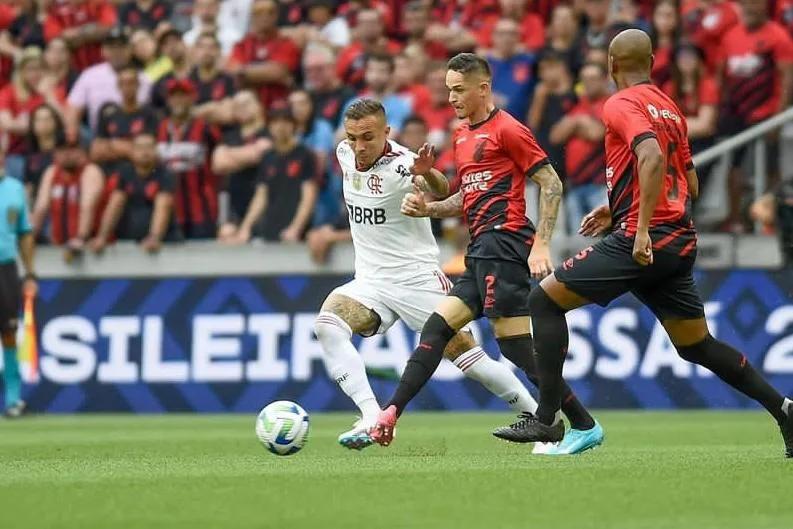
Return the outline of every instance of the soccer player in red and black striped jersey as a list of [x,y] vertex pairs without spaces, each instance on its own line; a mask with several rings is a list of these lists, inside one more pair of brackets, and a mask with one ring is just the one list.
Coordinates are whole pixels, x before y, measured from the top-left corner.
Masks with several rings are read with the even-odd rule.
[[766,382],[741,353],[711,336],[693,274],[696,251],[696,233],[689,211],[690,198],[698,195],[698,184],[687,141],[687,124],[675,102],[649,81],[652,62],[652,44],[647,33],[633,29],[618,34],[609,47],[609,67],[619,91],[605,104],[603,116],[607,131],[605,136],[609,205],[595,210],[585,217],[581,225],[582,234],[593,235],[612,229],[602,240],[568,260],[530,294],[529,303],[534,318],[535,344],[540,380],[540,404],[537,414],[495,432],[498,437],[519,442],[547,442],[561,440],[565,430],[559,412],[562,400],[562,369],[568,345],[567,311],[593,302],[603,306],[624,293],[631,292],[656,315],[682,358],[705,367],[736,389],[762,404],[779,423],[785,443],[787,457],[793,457],[793,401],[785,398]]
[[[425,204],[414,195],[408,196],[402,212],[412,216],[448,217],[463,214],[472,238],[465,258],[466,270],[444,301],[427,320],[422,330],[420,342],[407,365],[394,395],[378,418],[378,422],[371,434],[376,442],[385,445],[390,443],[397,417],[435,371],[450,340],[463,326],[484,315],[491,321],[502,354],[523,370],[532,382],[538,383],[534,364],[528,302],[531,276],[541,278],[551,272],[550,239],[555,225],[562,194],[562,185],[546,154],[539,146],[530,130],[493,103],[491,74],[487,61],[473,54],[462,53],[449,60],[446,82],[450,92],[449,100],[458,118],[466,120],[452,138],[456,168],[461,181],[461,191],[444,201]],[[602,430],[567,387],[564,411],[577,431]],[[540,216],[538,229],[526,216],[525,187],[527,177],[540,185]]]

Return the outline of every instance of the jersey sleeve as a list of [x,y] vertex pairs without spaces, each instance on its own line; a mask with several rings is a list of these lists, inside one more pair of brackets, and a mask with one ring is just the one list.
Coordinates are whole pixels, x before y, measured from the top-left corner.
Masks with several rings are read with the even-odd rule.
[[533,176],[540,168],[550,163],[548,156],[538,144],[535,137],[527,127],[519,123],[508,124],[501,129],[500,139],[502,148],[510,159],[516,164],[521,173],[529,177]]
[[176,187],[176,177],[171,171],[167,169],[163,169],[160,176],[160,192],[174,194]]
[[640,107],[638,103],[621,98],[610,98],[604,107],[603,120],[607,128],[611,130],[634,150],[638,144],[647,139],[657,137],[645,111]]
[[321,179],[321,176],[318,169],[319,169],[316,156],[311,149],[306,148],[302,158],[300,177],[301,182],[313,181],[318,183]]

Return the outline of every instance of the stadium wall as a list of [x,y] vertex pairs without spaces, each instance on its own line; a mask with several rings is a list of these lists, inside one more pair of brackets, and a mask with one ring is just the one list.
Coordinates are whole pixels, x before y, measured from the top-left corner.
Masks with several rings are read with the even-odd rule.
[[[91,412],[253,412],[272,399],[286,398],[298,401],[310,411],[352,409],[325,373],[320,350],[312,330],[313,320],[325,295],[349,277],[348,273],[321,271],[310,274],[299,272],[289,275],[108,278],[76,277],[43,279],[37,313],[41,356],[39,383],[27,387],[26,397],[32,409],[54,413]],[[604,408],[743,408],[751,405],[708,373],[680,360],[651,314],[628,296],[607,308],[581,308],[567,316],[572,332],[566,375],[587,405]],[[793,395],[793,273],[745,269],[728,271],[701,270],[698,279],[714,334],[739,348],[782,390]],[[503,404],[478,385],[462,379],[457,369],[445,362],[430,385],[413,403],[419,409],[503,409]],[[417,337],[399,323],[384,336],[359,341],[361,353],[370,367],[401,370]],[[486,323],[475,328],[491,355],[498,350]],[[390,380],[374,381],[377,396],[388,397],[395,386]]]

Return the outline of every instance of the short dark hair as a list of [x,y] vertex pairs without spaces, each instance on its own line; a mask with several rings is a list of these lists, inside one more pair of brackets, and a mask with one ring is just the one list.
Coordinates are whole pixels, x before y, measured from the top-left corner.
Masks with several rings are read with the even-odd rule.
[[482,75],[489,79],[492,78],[491,70],[486,60],[478,55],[471,53],[460,53],[450,59],[447,65],[448,69],[462,74],[465,76],[474,73]]
[[425,130],[428,129],[428,125],[425,119],[420,116],[416,114],[411,114],[413,115],[408,116],[404,122],[402,128],[403,131],[410,125],[414,124],[422,126]]
[[350,104],[344,114],[344,119],[359,120],[369,116],[373,116],[382,115],[385,120],[386,113],[384,106],[379,101],[369,98],[361,98]]
[[394,57],[392,55],[385,53],[376,52],[368,55],[367,60],[367,66],[369,62],[375,62],[384,63],[388,65],[390,73],[394,71],[395,67]]

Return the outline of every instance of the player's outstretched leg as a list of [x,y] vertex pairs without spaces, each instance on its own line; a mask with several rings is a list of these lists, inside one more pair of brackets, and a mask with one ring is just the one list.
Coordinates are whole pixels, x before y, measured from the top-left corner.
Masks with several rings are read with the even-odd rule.
[[467,378],[479,382],[492,393],[507,404],[513,410],[518,413],[535,413],[538,405],[527,389],[507,366],[491,358],[474,340],[471,334],[465,331],[460,331],[448,345],[444,355],[458,367]]
[[315,322],[315,332],[323,349],[325,365],[330,376],[358,407],[362,417],[354,424],[352,429],[341,434],[338,439],[339,443],[347,448],[359,450],[371,445],[372,441],[368,432],[374,424],[380,409],[366,375],[366,368],[363,360],[351,341],[353,332],[363,332],[377,327],[377,319],[369,309],[349,298],[331,295],[325,303]]
[[702,318],[694,320],[663,321],[663,325],[667,331],[681,358],[707,368],[732,387],[763,405],[778,423],[784,440],[786,457],[793,458],[793,401],[783,396],[774,388],[757,372],[744,355],[726,343],[715,339],[708,331],[706,320]]
[[[568,418],[571,427],[567,432],[563,440],[558,444],[535,444],[534,453],[542,453],[550,455],[568,455],[581,453],[600,445],[604,442],[605,438],[601,425],[595,420],[578,399],[570,387],[563,380],[562,385],[562,413]],[[537,372],[532,334],[497,338],[502,354],[522,370],[535,387],[539,387],[539,379]],[[525,351],[532,351],[532,354],[525,355]]]
[[9,418],[17,418],[24,412],[25,404],[21,397],[21,379],[17,353],[16,332],[10,330],[2,333],[2,338],[4,365],[4,369],[3,373],[5,392],[5,415]]
[[370,432],[372,439],[379,444],[387,446],[391,443],[397,419],[411,400],[429,380],[437,368],[449,343],[461,328],[472,320],[473,316],[470,310],[459,298],[450,295],[444,298],[437,310],[430,315],[422,328],[419,343],[406,365],[395,393],[378,416],[376,423]]

